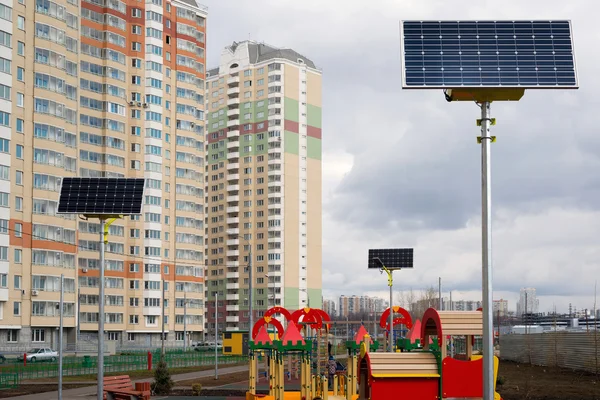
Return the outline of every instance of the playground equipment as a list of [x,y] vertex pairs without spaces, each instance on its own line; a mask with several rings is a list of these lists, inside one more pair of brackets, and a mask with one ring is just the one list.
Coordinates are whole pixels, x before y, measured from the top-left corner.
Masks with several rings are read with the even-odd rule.
[[[252,330],[252,339],[249,343],[250,352],[249,389],[246,395],[247,400],[259,398],[276,400],[301,399],[305,400],[320,399],[345,399],[338,396],[338,378],[334,379],[333,393],[329,393],[327,377],[323,374],[312,374],[311,369],[313,361],[314,342],[306,337],[310,329],[318,332],[328,325],[329,317],[324,311],[315,309],[306,308],[298,310],[291,314],[282,307],[274,307],[266,312],[264,317],[257,322]],[[300,391],[284,391],[285,382],[284,357],[298,356],[300,363],[299,369]],[[256,379],[258,372],[257,355],[263,352],[269,356],[269,396],[257,395]],[[275,326],[279,339],[272,339],[268,334],[266,328],[269,325]],[[278,314],[286,317],[287,327],[283,330],[283,325],[272,316]],[[301,335],[300,330],[304,326],[305,338]],[[345,384],[345,379],[340,382]],[[325,351],[327,346],[325,342]]]
[[[433,400],[453,398],[483,398],[482,360],[480,356],[473,356],[473,337],[482,335],[483,327],[482,315],[480,311],[466,312],[438,311],[430,307],[423,315],[421,326],[421,337],[422,349],[417,349],[420,345],[403,346],[403,351],[394,353],[372,353],[366,338],[361,345],[361,356],[358,362],[359,400],[381,400],[391,398],[418,400]],[[466,353],[463,361],[447,356],[447,339],[453,336],[464,336],[466,340]],[[498,360],[495,356],[494,382],[497,378]],[[500,394],[495,393],[495,400],[501,400]]]
[[[393,340],[394,337],[393,332],[393,327],[399,325],[404,325],[408,330],[412,329],[413,325],[412,318],[408,312],[404,309],[398,306],[394,306],[386,309],[382,314],[380,318],[380,327],[385,329],[385,341],[384,348],[389,348],[389,340]],[[392,322],[392,326],[390,329],[390,314],[393,309],[393,313],[400,314],[400,317],[393,318]]]

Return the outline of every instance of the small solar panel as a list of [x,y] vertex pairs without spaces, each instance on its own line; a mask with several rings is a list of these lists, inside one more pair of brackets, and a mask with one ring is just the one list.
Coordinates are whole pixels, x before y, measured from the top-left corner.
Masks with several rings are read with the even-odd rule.
[[141,178],[72,178],[63,178],[58,208],[58,213],[73,214],[123,215],[141,214],[145,180]]
[[402,35],[402,68],[404,88],[417,88],[446,89],[466,87],[548,88],[577,88],[578,84],[575,62],[571,25],[570,21],[403,21],[401,29]]
[[376,262],[376,258],[380,259],[385,267],[389,269],[396,269],[413,268],[413,248],[398,248],[396,249],[370,249],[369,251],[368,268],[374,268],[378,269],[381,268],[380,264]]

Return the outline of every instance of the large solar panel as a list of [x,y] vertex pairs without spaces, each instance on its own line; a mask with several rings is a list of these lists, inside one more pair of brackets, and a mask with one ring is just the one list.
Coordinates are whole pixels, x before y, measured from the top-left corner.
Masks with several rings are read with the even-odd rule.
[[403,21],[401,30],[402,34],[402,68],[404,88],[415,88],[448,89],[466,87],[562,88],[578,88],[570,21]]
[[413,268],[413,248],[397,248],[395,249],[370,249],[368,259],[368,268],[381,268],[381,265],[376,261],[377,257],[387,269],[396,269]]
[[108,215],[132,215],[141,214],[145,180],[141,178],[73,178],[63,178],[58,208],[58,213]]

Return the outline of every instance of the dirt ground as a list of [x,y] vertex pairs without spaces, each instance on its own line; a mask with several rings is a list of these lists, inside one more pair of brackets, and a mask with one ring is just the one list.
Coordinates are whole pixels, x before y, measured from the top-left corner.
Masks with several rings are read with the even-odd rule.
[[499,379],[497,390],[505,400],[600,400],[600,376],[556,368],[541,367],[519,364],[501,360],[498,375]]
[[243,372],[237,373],[232,374],[220,375],[217,381],[213,377],[209,377],[190,380],[182,381],[177,381],[174,386],[181,387],[190,387],[194,384],[202,384],[203,388],[212,388],[226,385],[234,383],[243,382],[248,380],[248,372],[247,371]]

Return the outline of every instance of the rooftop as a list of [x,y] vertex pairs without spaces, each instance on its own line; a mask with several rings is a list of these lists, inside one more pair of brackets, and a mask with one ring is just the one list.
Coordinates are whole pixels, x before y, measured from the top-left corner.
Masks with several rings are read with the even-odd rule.
[[[241,44],[248,44],[248,54],[251,64],[256,64],[273,59],[285,59],[295,63],[300,59],[310,68],[317,69],[315,63],[301,54],[294,50],[289,48],[278,48],[274,46],[249,40],[245,41],[239,42],[235,42],[225,48],[234,53]],[[207,70],[207,76],[213,76],[219,74],[219,67],[218,67]]]

